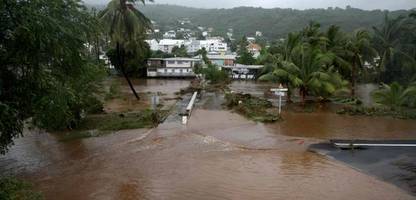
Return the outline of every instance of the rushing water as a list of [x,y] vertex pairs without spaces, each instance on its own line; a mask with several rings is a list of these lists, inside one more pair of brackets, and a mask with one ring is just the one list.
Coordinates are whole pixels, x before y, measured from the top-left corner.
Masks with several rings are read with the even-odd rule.
[[[144,129],[123,131],[106,136],[66,142],[59,142],[54,134],[30,132],[23,138],[18,139],[8,154],[0,157],[0,168],[4,174],[11,173],[32,181],[38,189],[44,193],[47,199],[274,199],[414,199],[414,197],[394,186],[322,156],[307,151],[308,145],[321,140],[312,138],[329,138],[331,134],[342,135],[352,132],[358,135],[363,134],[373,122],[371,118],[346,118],[326,112],[320,112],[316,114],[285,114],[286,121],[281,124],[267,125],[251,122],[236,114],[220,109],[223,96],[215,94],[204,94],[187,126],[180,125],[180,118],[172,117],[157,128],[149,130]],[[386,130],[379,135],[403,137],[416,125],[411,121],[398,121],[384,117],[378,124],[396,124],[390,129],[377,126],[377,130]],[[357,123],[371,123],[366,127],[360,127]],[[159,80],[168,86],[170,80]],[[140,85],[136,87],[146,91],[146,87]],[[392,133],[387,130],[397,131]]]

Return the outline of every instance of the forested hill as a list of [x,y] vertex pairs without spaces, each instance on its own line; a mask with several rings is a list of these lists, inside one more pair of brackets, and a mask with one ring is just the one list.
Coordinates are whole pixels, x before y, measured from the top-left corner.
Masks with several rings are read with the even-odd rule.
[[[299,10],[278,8],[270,9],[247,7],[241,7],[230,9],[202,9],[169,5],[148,5],[141,6],[140,10],[147,16],[161,25],[162,30],[177,27],[177,20],[183,18],[189,18],[194,25],[198,25],[206,27],[212,27],[218,32],[223,34],[230,28],[234,28],[234,33],[237,37],[244,34],[253,36],[256,30],[262,31],[265,37],[272,39],[284,37],[287,33],[301,29],[312,20],[321,23],[324,28],[334,24],[339,26],[346,31],[351,31],[358,28],[370,28],[382,22],[386,11],[378,10],[369,11],[352,8],[343,9],[339,8]],[[392,16],[405,15],[409,11],[401,10],[388,13]]]

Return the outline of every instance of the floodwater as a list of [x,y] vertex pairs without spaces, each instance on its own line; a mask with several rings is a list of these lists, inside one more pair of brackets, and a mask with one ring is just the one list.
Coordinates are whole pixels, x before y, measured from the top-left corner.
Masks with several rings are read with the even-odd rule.
[[[28,132],[24,138],[19,138],[8,154],[0,157],[0,168],[3,174],[15,174],[34,183],[37,189],[44,193],[46,199],[185,199],[342,199],[415,199],[415,197],[395,186],[358,171],[338,162],[308,151],[308,145],[320,141],[310,134],[310,138],[300,137],[306,134],[288,134],[289,126],[266,125],[249,121],[239,115],[220,109],[221,95],[211,94],[204,94],[193,113],[188,125],[181,125],[180,120],[174,117],[154,129],[127,130],[101,137],[63,142],[59,142],[57,136],[47,133]],[[324,125],[325,134],[334,133],[330,129],[338,130],[343,125],[342,121],[331,125]],[[316,124],[329,124],[335,116],[329,116],[326,121],[316,117],[305,117],[304,120],[317,120]],[[303,132],[296,128],[304,126],[304,121],[292,122],[294,133]],[[319,132],[319,128],[310,130]]]
[[136,91],[139,95],[141,99],[137,101],[132,92],[125,79],[121,78],[114,80],[119,82],[121,86],[120,98],[117,98],[107,101],[104,106],[104,110],[109,113],[116,112],[131,112],[138,111],[152,107],[152,99],[157,99],[159,103],[163,105],[163,109],[167,109],[172,106],[176,103],[176,97],[175,92],[181,91],[179,89],[185,88],[190,85],[190,80],[184,79],[177,80],[167,79],[132,79],[133,84]]

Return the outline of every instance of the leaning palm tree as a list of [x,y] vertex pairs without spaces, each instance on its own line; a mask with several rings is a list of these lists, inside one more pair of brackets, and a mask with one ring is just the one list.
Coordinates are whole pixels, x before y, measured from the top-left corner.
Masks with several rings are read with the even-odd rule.
[[393,83],[389,85],[385,84],[383,84],[382,89],[377,90],[372,93],[372,96],[375,102],[382,105],[389,107],[393,110],[397,110],[405,106],[411,106],[415,104],[416,100],[416,86],[413,86],[405,87],[396,82]]
[[[101,12],[99,16],[101,21],[105,26],[110,37],[110,41],[112,45],[116,49],[117,61],[115,65],[123,75],[127,81],[133,93],[138,100],[140,99],[131,82],[127,74],[125,69],[126,65],[125,59],[126,53],[130,49],[128,47],[137,40],[142,40],[145,32],[151,28],[151,24],[150,20],[139,11],[135,6],[136,0],[111,0],[108,4],[106,8]],[[144,4],[145,0],[138,1]]]

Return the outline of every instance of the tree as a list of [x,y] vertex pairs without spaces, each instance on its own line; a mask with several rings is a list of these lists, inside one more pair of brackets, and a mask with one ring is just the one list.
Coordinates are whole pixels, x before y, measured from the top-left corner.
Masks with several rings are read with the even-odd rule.
[[372,47],[371,42],[371,38],[368,32],[364,30],[356,30],[348,39],[346,46],[348,50],[348,60],[350,61],[351,71],[351,80],[350,78],[351,84],[351,96],[355,96],[355,88],[357,76],[357,71],[362,69],[364,64],[365,54],[375,55],[375,49]]
[[[143,40],[136,40],[136,41],[132,43],[128,43],[130,44],[129,49],[131,50],[127,51],[126,50],[125,59],[125,71],[128,76],[144,76],[148,58],[151,57],[152,53],[148,44]],[[113,48],[107,51],[107,55],[112,63],[116,63],[118,62],[117,57],[117,49]],[[166,55],[162,52],[161,56],[157,55],[154,57],[162,57]]]
[[325,98],[344,88],[347,83],[341,77],[333,68],[327,68],[326,66],[332,63],[333,55],[329,53],[324,53],[319,49],[305,44],[301,44],[294,49],[292,58],[292,62],[283,61],[280,67],[279,67],[272,72],[274,76],[287,81],[294,87],[299,88],[300,95],[302,98],[302,103],[305,103],[306,97],[307,95],[312,94]]
[[207,55],[208,53],[205,48],[204,46],[203,48],[198,50],[197,53],[197,55],[201,55],[202,57],[203,62],[206,64],[211,64],[211,62],[208,57]]
[[416,100],[416,86],[413,86],[405,87],[396,82],[393,83],[389,85],[385,84],[384,83],[382,89],[380,89],[372,93],[372,96],[375,102],[389,107],[393,110],[397,110],[401,108],[401,107],[413,105],[414,107]]
[[247,47],[249,44],[246,37],[244,36],[243,36],[239,43],[238,48],[237,54],[238,54],[236,62],[240,64],[251,65],[253,65],[256,61],[257,60],[253,58],[253,54],[252,53],[248,51]]
[[176,57],[188,57],[187,50],[185,46],[183,45],[182,45],[179,47],[176,46],[172,48],[172,54]]
[[102,66],[97,65],[89,56],[90,52],[86,47],[90,40],[90,36],[95,34],[97,30],[94,29],[96,21],[79,1],[73,0],[56,0],[52,3],[46,0],[28,1],[4,0],[0,5],[0,61],[1,65],[0,72],[0,153],[5,153],[15,137],[22,135],[23,121],[32,117],[34,124],[39,127],[49,129],[60,129],[72,127],[80,121],[83,113],[87,112],[91,106],[100,107],[101,103],[96,97],[100,76],[104,71]]
[[[110,35],[112,45],[116,49],[117,61],[115,65],[121,72],[125,78],[129,85],[129,86],[138,101],[140,99],[132,84],[130,79],[126,71],[126,62],[125,58],[128,51],[132,51],[129,48],[129,44],[138,40],[143,40],[143,35],[151,26],[150,20],[146,17],[138,10],[134,7],[136,0],[113,0],[108,3],[106,8],[100,13],[100,18],[102,22],[106,27],[109,35]],[[146,0],[139,0],[144,4]]]

